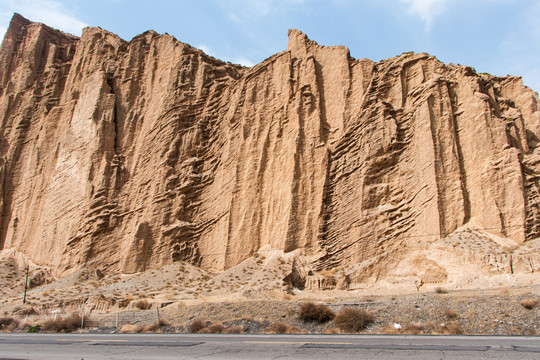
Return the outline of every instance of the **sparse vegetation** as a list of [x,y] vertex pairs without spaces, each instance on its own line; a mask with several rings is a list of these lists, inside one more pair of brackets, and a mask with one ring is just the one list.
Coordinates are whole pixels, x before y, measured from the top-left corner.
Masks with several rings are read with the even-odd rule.
[[153,305],[146,300],[140,300],[135,303],[135,307],[141,310],[147,310],[151,308],[152,306]]
[[10,332],[12,331],[19,326],[19,321],[13,318],[9,317],[3,317],[5,318],[0,318],[0,331],[5,332]]
[[322,333],[327,334],[340,334],[341,332],[339,328],[330,328],[326,330]]
[[123,326],[120,331],[122,333],[139,333],[143,331],[143,328],[144,327],[131,324],[127,324]]
[[41,325],[37,324],[33,326],[32,326],[28,329],[28,333],[36,333],[40,331],[42,327]]
[[[324,292],[298,291],[289,287],[280,288],[274,292],[270,287],[281,283],[291,270],[291,262],[287,263],[288,271],[278,274],[273,270],[280,260],[271,256],[264,271],[259,271],[253,259],[249,259],[237,269],[232,269],[223,274],[212,273],[204,284],[200,284],[198,279],[205,278],[190,267],[185,279],[176,281],[176,265],[169,270],[170,277],[160,277],[165,271],[156,272],[155,280],[147,272],[123,277],[109,287],[103,285],[95,291],[89,279],[75,285],[76,278],[35,288],[28,292],[26,299],[33,304],[22,304],[22,289],[19,283],[17,292],[9,290],[11,283],[6,280],[4,287],[0,287],[0,317],[12,317],[19,321],[18,332],[39,331],[40,326],[29,326],[43,323],[51,310],[60,308],[68,312],[77,312],[82,301],[89,310],[92,306],[97,310],[92,322],[84,323],[89,332],[104,332],[97,327],[108,327],[115,324],[115,312],[120,312],[119,329],[126,323],[136,324],[121,330],[125,332],[189,332],[191,322],[197,318],[205,321],[200,328],[203,332],[244,333],[300,333],[308,330],[313,333],[336,333],[359,332],[398,334],[447,334],[538,335],[537,316],[540,305],[538,285],[522,286],[510,286],[505,282],[495,282],[492,289],[455,290],[445,283],[433,284],[428,282],[419,293],[394,293],[374,295],[367,288],[355,292],[328,291]],[[327,308],[337,314],[341,306],[348,306],[367,310],[377,321],[363,330],[338,326],[339,319],[322,321],[317,312],[305,322],[300,319],[301,304],[311,302],[308,306]],[[175,319],[174,326],[165,327],[154,323],[156,305],[165,319]],[[11,331],[3,320],[0,331]],[[239,293],[233,295],[226,292],[230,286]],[[153,311],[137,310],[151,305]],[[67,331],[48,327],[47,331]],[[75,332],[81,326],[76,319]],[[180,284],[191,278],[188,285]],[[196,297],[188,295],[188,291],[192,294],[201,294]],[[35,316],[39,312],[43,317]]]
[[162,319],[159,322],[157,321],[151,324],[144,326],[142,330],[144,332],[155,332],[161,328],[163,326],[169,326],[170,324],[166,321]]
[[82,319],[79,314],[72,314],[66,317],[54,319],[50,319],[44,322],[43,326],[43,330],[53,332],[64,332],[66,333],[75,331],[81,327]]
[[307,322],[312,321],[320,323],[324,323],[331,320],[335,318],[335,314],[328,306],[319,304],[315,304],[310,302],[305,303],[301,304],[298,316],[299,319]]
[[352,307],[346,307],[341,309],[337,315],[334,320],[335,324],[343,331],[348,332],[357,332],[365,329],[368,325],[374,321],[374,316],[366,310]]
[[380,328],[379,333],[384,334],[397,334],[401,333],[401,329],[396,329],[392,324],[388,324],[385,326]]
[[237,334],[244,333],[244,331],[245,331],[243,326],[232,326],[232,327],[225,329],[225,331],[224,332],[228,334]]
[[522,301],[521,304],[524,308],[529,310],[533,309],[536,305],[537,304],[537,300],[533,299],[526,299]]
[[299,328],[298,326],[289,326],[287,332],[287,333],[292,334],[309,334],[310,332],[308,330]]
[[206,327],[206,323],[201,320],[194,320],[190,325],[189,327],[189,331],[192,333],[197,333],[201,330]]
[[450,323],[446,324],[441,324],[440,329],[442,334],[449,335],[458,335],[463,334],[463,331],[461,327],[458,323]]
[[412,323],[414,324],[409,324],[402,328],[402,332],[406,334],[418,335],[423,333],[424,328],[421,325]]
[[198,331],[200,333],[222,333],[225,331],[225,327],[222,324],[218,323],[214,323]]
[[283,334],[287,333],[288,327],[288,325],[283,323],[273,323],[269,326],[268,330],[272,333],[277,334]]

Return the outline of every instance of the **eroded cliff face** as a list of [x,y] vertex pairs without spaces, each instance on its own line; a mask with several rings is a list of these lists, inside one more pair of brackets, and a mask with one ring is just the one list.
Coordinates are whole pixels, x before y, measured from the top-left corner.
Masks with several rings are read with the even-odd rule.
[[[290,30],[288,49],[249,69],[217,60],[169,36],[149,31],[127,42],[100,28],[86,28],[80,39],[14,15],[0,51],[1,197],[0,249],[14,248],[30,256],[36,263],[51,266],[59,272],[90,265],[131,273],[181,260],[215,271],[232,267],[262,248],[303,252],[314,270],[364,263],[356,281],[382,271],[376,264],[390,266],[387,257],[401,257],[446,237],[466,224],[507,239],[518,247],[539,238],[540,113],[538,95],[522,85],[521,78],[478,74],[470,67],[443,64],[430,55],[409,53],[377,63],[350,58],[348,48],[319,46],[297,30]],[[429,268],[429,260],[419,260],[420,267]]]

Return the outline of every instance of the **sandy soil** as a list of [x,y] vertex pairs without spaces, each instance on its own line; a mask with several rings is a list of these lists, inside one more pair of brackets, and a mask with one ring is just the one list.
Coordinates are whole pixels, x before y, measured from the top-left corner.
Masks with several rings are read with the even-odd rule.
[[[337,314],[343,307],[351,306],[365,309],[373,315],[375,321],[362,332],[369,333],[411,333],[434,334],[454,333],[477,334],[540,335],[540,285],[514,287],[494,286],[488,289],[475,289],[455,290],[440,288],[420,289],[417,293],[377,295],[368,290],[342,291],[314,291],[293,289],[283,283],[283,279],[291,270],[290,260],[272,253],[248,259],[239,265],[220,274],[212,274],[185,263],[175,263],[159,269],[130,275],[105,275],[94,269],[81,270],[54,282],[45,269],[31,266],[30,279],[44,284],[28,289],[26,304],[22,304],[24,288],[25,270],[15,259],[4,259],[0,264],[0,316],[18,318],[22,327],[43,323],[46,319],[84,311],[90,331],[115,332],[129,324],[142,331],[142,327],[156,322],[158,315],[168,325],[151,331],[174,332],[187,332],[192,321],[201,320],[207,324],[220,323],[226,327],[239,326],[246,332],[273,332],[277,323],[285,324],[290,332],[338,332],[333,320],[322,324],[298,320],[298,309],[303,302],[311,302],[326,305]],[[521,303],[526,300],[537,304],[530,309],[525,308]]]

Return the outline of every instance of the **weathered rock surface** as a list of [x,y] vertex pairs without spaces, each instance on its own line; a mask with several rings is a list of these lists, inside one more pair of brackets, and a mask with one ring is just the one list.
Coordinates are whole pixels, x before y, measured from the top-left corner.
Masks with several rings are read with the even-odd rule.
[[[399,262],[425,272],[406,275],[443,282],[450,266],[459,266],[460,257],[442,263],[433,249],[464,225],[509,241],[512,246],[496,253],[510,255],[527,245],[525,272],[539,271],[540,261],[536,246],[540,230],[540,105],[538,94],[523,85],[520,77],[479,74],[469,67],[443,64],[431,55],[407,53],[381,62],[350,58],[348,48],[320,46],[298,30],[289,30],[289,48],[250,68],[223,62],[169,36],[147,31],[128,42],[100,28],[85,28],[80,39],[14,15],[0,50],[0,201],[2,206],[0,249],[15,249],[28,255],[36,263],[52,267],[57,274],[90,265],[109,271],[135,272],[182,260],[217,272],[235,265],[263,248],[300,252],[314,272],[329,268],[361,266],[344,280],[310,280],[310,284],[349,286],[373,277],[400,275]],[[475,259],[491,254],[478,249]]]

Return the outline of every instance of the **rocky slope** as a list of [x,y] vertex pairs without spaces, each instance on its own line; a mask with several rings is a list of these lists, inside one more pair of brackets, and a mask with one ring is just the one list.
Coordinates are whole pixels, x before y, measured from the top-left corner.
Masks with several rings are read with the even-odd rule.
[[[537,93],[524,86],[518,76],[495,77],[466,66],[444,64],[428,54],[407,53],[379,62],[351,58],[347,47],[322,47],[297,30],[289,30],[289,47],[250,69],[218,60],[170,36],[148,31],[127,42],[101,28],[85,28],[81,39],[30,21],[15,13],[0,49],[0,199],[2,206],[0,249],[24,253],[33,263],[50,267],[57,276],[89,265],[110,272],[134,273],[182,260],[212,271],[223,271],[262,251],[279,250],[296,255],[288,281],[294,286],[357,288],[380,280],[417,284],[468,281],[479,274],[532,274],[540,269],[539,235],[540,229],[540,103]],[[339,268],[339,274],[323,272]]]

